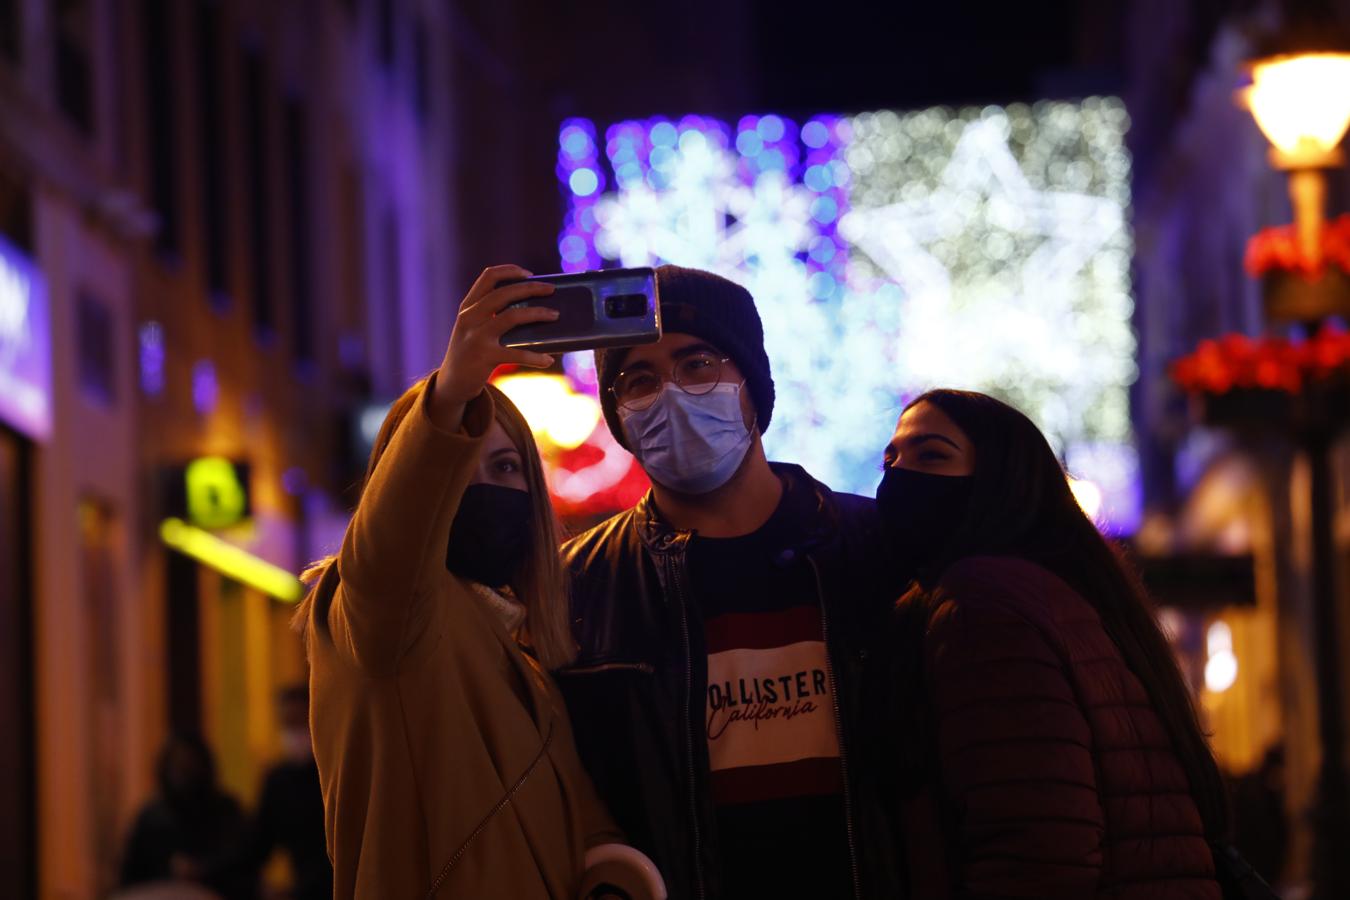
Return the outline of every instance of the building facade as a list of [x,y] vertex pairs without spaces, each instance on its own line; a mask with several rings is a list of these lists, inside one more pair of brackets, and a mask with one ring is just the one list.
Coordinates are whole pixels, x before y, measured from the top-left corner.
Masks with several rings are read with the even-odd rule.
[[387,398],[440,361],[460,280],[451,237],[449,31],[443,4],[418,0],[269,3],[221,0],[13,0],[0,4],[0,303],[0,378],[23,376],[46,416],[0,408],[0,623],[4,666],[1,733],[0,850],[24,897],[101,897],[114,886],[126,828],[154,788],[154,757],[171,730],[199,731],[216,753],[222,785],[248,806],[277,747],[275,691],[306,676],[302,648],[289,625],[302,564],[334,548],[358,471],[351,431],[357,412],[373,398]]

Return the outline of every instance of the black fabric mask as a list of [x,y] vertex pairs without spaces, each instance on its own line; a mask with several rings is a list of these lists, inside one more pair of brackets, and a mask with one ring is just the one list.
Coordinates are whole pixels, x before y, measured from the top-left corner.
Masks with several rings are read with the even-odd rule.
[[529,492],[485,483],[469,485],[465,491],[450,531],[446,560],[448,570],[461,577],[495,588],[510,584],[532,548],[531,529],[532,505]]
[[968,513],[972,495],[973,477],[939,475],[901,468],[887,468],[878,487],[876,497],[882,523],[888,542],[903,564],[912,572],[921,570],[944,552]]

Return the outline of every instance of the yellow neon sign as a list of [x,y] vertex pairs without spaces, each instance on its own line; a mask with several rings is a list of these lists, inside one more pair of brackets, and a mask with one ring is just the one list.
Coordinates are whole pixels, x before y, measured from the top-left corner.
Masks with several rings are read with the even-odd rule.
[[173,517],[163,520],[160,529],[160,537],[166,545],[236,580],[284,602],[297,603],[303,596],[304,586],[294,574],[270,563],[202,529]]
[[200,528],[211,529],[225,528],[240,521],[247,511],[247,494],[234,463],[222,457],[204,457],[189,463],[185,471],[187,513],[189,521]]

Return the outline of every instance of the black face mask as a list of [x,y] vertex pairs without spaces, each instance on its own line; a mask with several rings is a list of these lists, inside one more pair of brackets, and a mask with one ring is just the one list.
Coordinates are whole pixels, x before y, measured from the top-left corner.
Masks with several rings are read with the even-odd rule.
[[479,483],[470,485],[465,491],[450,531],[446,560],[448,570],[461,577],[495,588],[509,584],[532,549],[531,527],[532,505],[529,492],[495,485]]
[[889,544],[903,565],[913,574],[933,562],[945,551],[968,513],[971,501],[973,482],[972,476],[945,476],[898,468],[887,468],[878,487],[876,497],[883,527]]

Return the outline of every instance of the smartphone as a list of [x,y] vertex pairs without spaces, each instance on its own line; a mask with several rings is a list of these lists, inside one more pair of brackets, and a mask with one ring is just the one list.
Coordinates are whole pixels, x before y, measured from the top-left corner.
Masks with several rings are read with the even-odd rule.
[[658,342],[662,334],[657,280],[653,268],[630,268],[535,276],[524,281],[550,283],[556,287],[553,295],[531,298],[511,306],[536,306],[556,309],[561,314],[556,321],[523,324],[505,333],[500,341],[504,346],[546,353],[560,353],[600,348],[628,346]]

